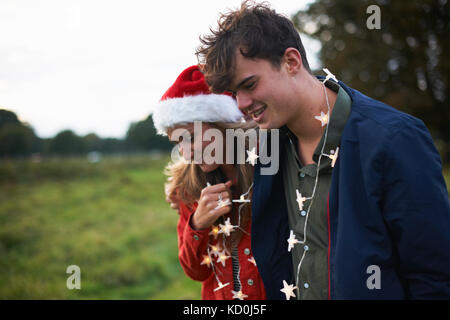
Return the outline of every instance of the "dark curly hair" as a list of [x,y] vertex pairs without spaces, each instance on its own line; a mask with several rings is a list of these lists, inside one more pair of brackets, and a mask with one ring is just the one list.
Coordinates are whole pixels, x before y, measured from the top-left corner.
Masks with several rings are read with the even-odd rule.
[[244,1],[239,9],[220,15],[217,31],[210,28],[211,34],[200,36],[201,45],[196,50],[197,57],[206,81],[210,87],[212,92],[220,92],[227,91],[232,80],[236,49],[238,47],[242,55],[248,58],[259,58],[268,60],[276,68],[280,67],[281,59],[287,48],[295,48],[300,52],[304,67],[311,73],[304,48],[299,34],[290,20],[286,17],[277,13],[266,3],[255,3],[251,1]]

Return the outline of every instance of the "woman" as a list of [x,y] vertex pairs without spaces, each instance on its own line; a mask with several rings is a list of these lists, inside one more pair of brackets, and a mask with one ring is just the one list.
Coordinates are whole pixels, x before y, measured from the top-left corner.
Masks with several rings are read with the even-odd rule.
[[[153,111],[153,121],[159,134],[168,135],[169,139],[177,141],[181,131],[185,135],[183,141],[178,143],[179,151],[183,156],[182,160],[169,164],[167,171],[169,182],[166,186],[166,194],[179,200],[176,205],[179,211],[178,234],[179,260],[185,272],[190,278],[202,282],[202,299],[266,299],[265,291],[251,251],[250,233],[251,223],[251,206],[250,202],[253,172],[253,167],[249,164],[225,164],[227,148],[223,146],[222,158],[219,150],[218,155],[220,161],[204,161],[195,156],[204,154],[215,140],[203,142],[204,136],[195,131],[196,125],[203,133],[212,129],[219,130],[225,143],[225,129],[233,129],[254,130],[255,123],[241,121],[243,116],[232,97],[224,94],[212,94],[197,66],[191,66],[182,72],[173,85],[166,91],[157,107]],[[217,149],[210,153],[215,158]],[[201,120],[201,124],[193,124]]]

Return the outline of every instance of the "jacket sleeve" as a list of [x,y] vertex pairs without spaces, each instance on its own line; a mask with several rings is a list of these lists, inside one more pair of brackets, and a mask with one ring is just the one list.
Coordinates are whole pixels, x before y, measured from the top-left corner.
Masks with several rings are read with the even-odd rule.
[[441,160],[428,131],[421,120],[414,119],[390,136],[387,142],[383,159],[382,187],[383,191],[381,201],[382,212],[397,249],[399,258],[399,273],[404,282],[408,298],[415,299],[450,299],[450,208],[448,194],[442,172]]
[[207,251],[209,236],[209,229],[197,230],[193,230],[190,224],[190,220],[195,211],[196,210],[190,210],[184,203],[180,202],[179,211],[179,218],[177,230],[178,236],[179,260],[182,267],[186,274],[193,280],[202,281],[206,280],[212,272],[211,268],[204,264],[200,265],[203,260],[203,255],[207,255]]

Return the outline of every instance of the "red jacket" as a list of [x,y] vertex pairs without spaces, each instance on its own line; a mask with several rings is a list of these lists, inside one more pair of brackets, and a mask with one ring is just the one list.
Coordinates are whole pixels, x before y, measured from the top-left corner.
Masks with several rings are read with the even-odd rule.
[[[217,276],[222,284],[230,284],[216,291],[213,290],[219,286],[211,266],[202,263],[204,256],[208,256],[207,250],[208,244],[215,245],[217,241],[215,240],[213,235],[209,235],[211,228],[196,231],[192,229],[189,222],[197,206],[196,202],[192,211],[182,202],[180,202],[179,209],[178,236],[179,258],[182,267],[187,275],[194,280],[198,281],[202,281],[202,299],[207,300],[233,300],[233,295],[232,290],[234,290],[233,282],[232,263],[232,258],[225,259],[225,266],[218,262],[216,256],[211,254]],[[248,296],[244,300],[261,300],[266,299],[266,295],[263,283],[253,258],[250,236],[244,233],[243,234],[238,246],[238,255],[240,267],[240,275],[241,289],[242,293]],[[245,229],[250,235],[251,225],[250,221]]]

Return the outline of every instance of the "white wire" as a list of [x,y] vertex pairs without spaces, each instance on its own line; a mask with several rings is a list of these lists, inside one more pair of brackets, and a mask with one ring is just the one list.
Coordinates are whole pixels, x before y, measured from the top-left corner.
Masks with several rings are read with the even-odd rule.
[[[320,167],[322,157],[324,154],[324,149],[327,141],[328,133],[328,129],[330,121],[330,107],[328,97],[324,83],[322,81],[322,84],[326,100],[327,106],[327,115],[328,119],[324,135],[324,141],[321,149],[321,153],[318,160],[316,173],[315,182],[312,194],[310,198],[309,197],[310,201],[306,215],[304,229],[304,235],[303,240],[299,241],[300,244],[305,244],[307,239],[307,227],[310,210],[312,206],[318,182]],[[298,294],[299,292],[299,285],[301,265],[306,254],[307,250],[304,250],[302,257],[297,268],[297,278],[296,283]],[[292,145],[292,141],[290,139],[291,143]]]

